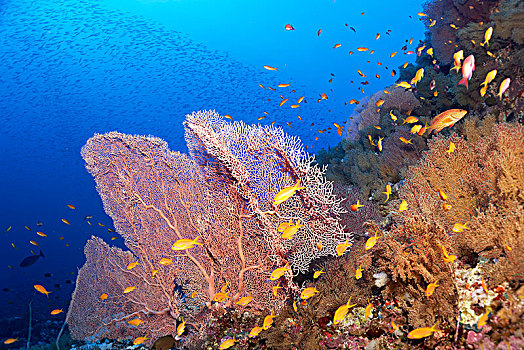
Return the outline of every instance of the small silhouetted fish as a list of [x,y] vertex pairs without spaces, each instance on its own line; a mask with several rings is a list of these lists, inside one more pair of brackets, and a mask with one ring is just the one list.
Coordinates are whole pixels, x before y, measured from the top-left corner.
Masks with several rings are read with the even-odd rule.
[[54,284],[55,289],[56,288],[60,288],[60,284]]
[[9,292],[12,291],[8,288],[3,288],[2,290],[5,292]]
[[38,226],[43,226],[43,222],[39,221],[35,224]]
[[45,273],[44,276],[47,277],[51,277],[54,275],[51,273]]
[[73,282],[70,280],[66,280],[65,283],[70,284]]
[[86,217],[85,215],[85,220],[89,220],[93,218],[93,216],[91,215],[87,215]]
[[32,265],[41,257],[46,257],[40,249],[40,254],[38,255],[32,255],[25,258],[24,258],[20,264],[20,267],[28,267]]

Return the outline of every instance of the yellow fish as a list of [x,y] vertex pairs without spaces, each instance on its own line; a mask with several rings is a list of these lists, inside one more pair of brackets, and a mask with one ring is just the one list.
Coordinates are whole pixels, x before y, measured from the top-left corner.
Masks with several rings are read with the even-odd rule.
[[172,259],[167,258],[163,258],[158,262],[161,264],[166,266],[171,264],[173,263]]
[[483,45],[485,45],[489,46],[489,41],[491,37],[493,32],[493,28],[491,27],[489,27],[485,32],[484,36],[485,42],[484,40]]
[[369,139],[371,145],[374,146],[375,146],[375,144],[371,137],[371,135],[368,135],[368,139]]
[[371,317],[371,313],[373,308],[373,305],[370,301],[369,304],[366,306],[365,311],[365,319],[369,319]]
[[141,320],[137,318],[138,319],[135,319],[128,321],[128,325],[129,324],[133,326],[137,326],[143,321]]
[[480,317],[477,324],[477,328],[481,328],[487,324],[488,316],[489,318],[490,311],[488,310]]
[[390,112],[390,116],[393,121],[396,121],[397,120],[397,116],[392,113],[392,109]]
[[251,338],[258,336],[259,334],[263,329],[262,327],[256,326],[250,330],[248,337],[249,336]]
[[35,233],[38,233],[36,234],[42,237],[46,237],[48,235],[42,232],[39,231]]
[[315,279],[319,277],[322,273],[325,273],[322,268],[321,270],[317,271],[314,272],[313,277]]
[[378,231],[376,231],[374,236],[368,238],[368,239],[365,244],[365,250],[370,250],[375,245],[377,241],[381,236],[378,236]]
[[346,250],[346,249],[352,245],[352,243],[348,243],[348,238],[345,243],[341,243],[337,245],[336,250],[338,256],[342,256]]
[[408,89],[412,87],[408,82],[403,81],[399,83],[394,84],[398,87],[402,87],[406,89]]
[[297,302],[295,300],[293,303],[293,308],[295,312],[298,312]]
[[434,292],[434,291],[439,285],[437,284],[439,280],[438,278],[435,282],[428,284],[425,294],[427,298],[428,297],[431,296]]
[[377,107],[379,107],[383,105],[385,101],[381,99],[379,100],[375,103]]
[[135,262],[129,263],[126,268],[128,270],[130,270],[137,266],[140,263],[137,261]]
[[195,247],[195,245],[202,245],[204,244],[198,242],[198,238],[201,236],[197,236],[194,240],[188,239],[180,239],[175,242],[171,248],[173,250],[177,251],[189,249]]
[[404,211],[407,210],[408,206],[408,203],[404,200],[403,199],[400,205],[398,210],[400,211]]
[[447,155],[449,155],[456,150],[456,147],[454,143],[452,142],[451,141],[448,149],[446,152],[449,154]]
[[293,186],[289,186],[283,189],[277,193],[274,199],[273,204],[275,206],[282,203],[295,194],[296,191],[303,189],[305,189],[305,187],[300,187],[300,180],[298,180],[296,184]]
[[298,220],[297,223],[294,225],[290,225],[284,229],[281,237],[284,239],[292,239],[293,235],[294,235],[299,231],[297,230],[305,225],[303,225],[299,224]]
[[411,134],[415,134],[419,132],[421,130],[422,126],[423,125],[418,124],[416,125],[415,125],[411,128],[410,133]]
[[281,106],[286,103],[289,99],[290,98],[285,98],[287,99],[283,99],[279,104],[279,106]]
[[65,219],[62,218],[61,221],[66,224],[70,226],[71,225],[69,221]]
[[460,70],[461,66],[461,62],[463,59],[463,50],[461,50],[456,52],[455,52],[453,56],[454,61],[454,65],[452,69],[455,69],[457,73]]
[[389,196],[393,193],[391,191],[391,187],[388,183],[386,186],[386,190],[385,192],[381,192],[381,193],[386,194],[387,198],[386,199],[384,202],[384,203],[388,201],[389,200]]
[[382,143],[382,139],[383,141],[384,137],[379,137],[378,141],[377,142],[377,146],[379,151],[381,152],[383,148]]
[[273,319],[277,317],[278,317],[278,315],[274,315],[272,310],[270,315],[268,315],[265,317],[263,322],[262,329],[266,330],[270,328],[273,322]]
[[452,229],[454,231],[452,232],[459,233],[461,232],[465,229],[469,229],[466,225],[468,224],[466,223],[463,224],[457,223],[456,222]]
[[226,293],[222,291],[217,293],[216,293],[213,300],[217,302],[221,302],[226,299],[230,298],[229,293],[230,293],[229,291]]
[[34,288],[39,292],[46,295],[48,298],[48,295],[51,293],[49,292],[41,285],[34,285]]
[[133,344],[136,345],[142,344],[145,340],[150,339],[145,336],[141,337],[138,337],[134,339]]
[[270,278],[272,281],[276,280],[283,276],[286,271],[291,271],[291,269],[288,262],[287,264],[283,267],[277,268],[271,273]]
[[486,85],[493,81],[497,74],[497,70],[495,69],[487,73],[486,77],[483,83],[479,84],[482,86],[482,85]]
[[125,288],[123,292],[125,294],[129,293],[136,289],[136,286],[131,286],[126,288]]
[[277,296],[277,292],[279,288],[280,289],[283,288],[279,285],[281,284],[279,282],[277,285],[272,287],[272,291],[275,297]]
[[403,120],[403,121],[402,125],[406,123],[410,124],[415,123],[418,121],[418,118],[413,116],[410,116]]
[[100,295],[100,299],[103,300],[107,299],[108,298],[108,294],[104,293]]
[[434,332],[439,330],[436,328],[439,322],[437,322],[431,327],[423,327],[415,329],[408,333],[407,337],[410,339],[420,339],[431,335]]
[[253,297],[251,296],[247,296],[243,297],[235,303],[235,304],[239,305],[244,306],[248,305],[253,299]]
[[446,248],[442,245],[441,246],[443,253],[444,256],[443,257],[444,262],[449,263],[451,263],[455,261],[457,257],[456,255],[448,255]]
[[309,288],[305,288],[301,293],[301,299],[306,300],[314,296],[319,293],[321,293],[315,288],[317,287],[307,287]]
[[428,48],[426,52],[427,52],[427,54],[433,57],[433,48]]
[[275,67],[270,66],[266,65],[264,65],[264,68],[268,70],[277,71],[277,68]]
[[356,306],[357,304],[350,305],[351,299],[351,295],[347,303],[341,306],[336,310],[333,321],[334,324],[337,324],[343,321],[343,320],[346,316],[350,308]]
[[178,336],[180,336],[184,333],[185,329],[186,319],[185,321],[182,317],[182,323],[177,326],[177,330],[176,331]]
[[355,277],[357,280],[361,278],[362,278],[362,274],[363,268],[359,266],[356,270]]

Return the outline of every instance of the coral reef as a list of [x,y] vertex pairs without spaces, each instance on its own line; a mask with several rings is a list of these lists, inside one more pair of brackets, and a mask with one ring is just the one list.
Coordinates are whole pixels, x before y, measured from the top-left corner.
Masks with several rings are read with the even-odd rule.
[[[295,271],[307,271],[311,260],[335,254],[336,245],[351,238],[351,233],[344,232],[337,219],[344,211],[318,167],[311,165],[312,159],[305,154],[298,140],[273,127],[249,126],[239,122],[229,124],[211,110],[186,116],[186,135],[190,156],[169,151],[165,142],[157,138],[124,135],[115,132],[92,137],[82,151],[87,167],[95,179],[107,213],[113,218],[117,232],[123,236],[128,252],[112,246],[93,236],[84,249],[88,260],[79,272],[76,287],[67,317],[73,337],[96,339],[107,337],[123,339],[148,333],[150,341],[173,333],[183,317],[193,329],[193,334],[203,334],[210,311],[246,307],[235,303],[243,296],[252,296],[253,300],[247,307],[255,310],[278,309],[292,290],[297,289],[289,272],[279,281],[267,281],[272,271],[289,263]],[[276,194],[285,187],[294,185],[298,181],[305,186],[303,190],[279,205],[272,204]],[[282,223],[290,220],[303,225],[291,240],[283,240],[276,228]],[[177,251],[171,245],[182,239],[195,240],[195,246]],[[283,289],[276,294],[272,288],[278,284]],[[139,318],[140,323],[132,326],[127,322]],[[318,243],[323,244],[323,249],[316,249]]]

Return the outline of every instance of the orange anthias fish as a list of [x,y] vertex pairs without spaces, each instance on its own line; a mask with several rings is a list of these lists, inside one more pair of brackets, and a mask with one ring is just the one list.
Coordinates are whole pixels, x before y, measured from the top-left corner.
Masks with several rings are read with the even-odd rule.
[[443,257],[444,262],[449,263],[451,263],[455,261],[457,257],[456,255],[448,255],[446,248],[442,245],[441,246],[443,253],[444,256]]
[[433,130],[436,133],[440,132],[443,128],[448,127],[452,127],[455,123],[461,119],[467,114],[467,110],[457,109],[451,109],[437,115],[431,122],[431,124],[427,129],[430,130],[430,134]]
[[284,275],[286,271],[291,271],[291,269],[288,262],[284,267],[277,268],[272,272],[269,279],[273,281],[278,279]]
[[462,78],[457,85],[464,84],[468,90],[468,81],[471,79],[473,71],[475,70],[475,62],[474,57],[473,55],[469,55],[464,61],[462,65]]
[[19,338],[9,338],[7,339],[6,339],[3,343],[7,345],[7,344],[11,344],[19,340],[17,339]]
[[125,288],[123,292],[125,294],[129,293],[136,289],[136,286],[131,286],[126,288]]
[[188,239],[180,239],[175,242],[171,248],[171,249],[176,251],[189,249],[195,247],[195,245],[203,245],[203,244],[198,242],[198,238],[201,236],[197,236],[194,240]]
[[264,68],[268,70],[276,71],[279,70],[275,67],[269,66],[268,65],[264,65]]
[[218,349],[222,350],[227,349],[228,349],[234,345],[236,341],[235,337],[231,338],[233,339],[228,339],[223,341],[220,345]]
[[434,291],[439,285],[437,284],[439,280],[437,279],[435,282],[428,284],[425,294],[427,298],[428,297],[431,296],[434,292]]
[[369,304],[366,306],[365,311],[365,319],[369,319],[370,318],[373,307],[373,305],[370,301]]
[[319,293],[321,293],[315,288],[317,287],[308,287],[303,290],[300,295],[301,299],[306,300],[314,296]]
[[100,295],[100,299],[103,300],[107,299],[108,297],[109,296],[105,293],[104,293]]
[[345,126],[341,126],[336,123],[334,123],[334,125],[337,129],[338,135],[340,136],[342,135],[342,131],[344,127]]
[[56,315],[61,313],[64,311],[61,309],[56,309],[52,310],[50,314],[52,315]]
[[259,334],[263,329],[262,327],[256,326],[254,327],[253,327],[249,333],[248,337],[251,338],[258,336]]
[[368,238],[368,239],[365,244],[365,250],[367,250],[371,249],[375,245],[377,241],[381,236],[378,236],[378,231],[377,231],[374,236]]
[[291,224],[284,228],[283,232],[281,237],[284,239],[292,239],[294,235],[298,232],[299,228],[304,227],[304,225],[300,224],[298,220],[297,223],[294,225]]
[[136,345],[142,344],[145,340],[150,339],[145,336],[141,337],[138,337],[134,339],[133,344]]
[[415,329],[412,331],[408,333],[407,337],[410,339],[419,339],[430,336],[433,332],[438,331],[436,328],[439,322],[437,322],[431,327],[423,327]]
[[278,315],[274,315],[272,310],[271,313],[271,314],[266,316],[264,319],[262,327],[262,329],[266,330],[270,328],[273,322],[273,319],[277,317],[278,317]]
[[364,207],[364,205],[360,205],[359,202],[359,201],[358,199],[356,204],[354,204],[350,205],[350,210],[354,212],[358,212],[359,210],[359,208]]
[[340,323],[346,316],[350,308],[355,306],[358,304],[354,304],[350,305],[351,299],[351,295],[347,303],[339,307],[336,311],[334,316],[333,323],[336,324]]
[[137,318],[129,321],[128,320],[128,324],[129,324],[133,326],[137,326],[141,324],[139,323],[143,323],[141,322],[143,321]]
[[184,333],[185,329],[186,319],[185,321],[182,317],[182,323],[177,326],[177,330],[176,331],[178,336],[180,336]]
[[273,205],[277,205],[282,203],[295,194],[296,191],[303,189],[305,189],[305,187],[300,187],[300,180],[298,180],[296,184],[293,186],[289,186],[283,189],[276,194],[273,203]]
[[34,288],[39,292],[46,295],[48,298],[48,296],[50,292],[49,292],[41,285],[34,285]]
[[345,243],[341,243],[337,245],[336,250],[338,256],[342,256],[348,247],[352,245],[352,243],[348,243],[348,238]]
[[253,297],[251,296],[246,296],[244,297],[243,297],[234,304],[238,305],[245,306],[249,304],[253,299]]

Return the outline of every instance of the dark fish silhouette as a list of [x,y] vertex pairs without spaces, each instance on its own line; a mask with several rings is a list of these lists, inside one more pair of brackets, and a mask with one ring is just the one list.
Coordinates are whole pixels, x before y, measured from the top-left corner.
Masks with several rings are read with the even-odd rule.
[[20,262],[20,267],[28,267],[32,265],[41,257],[45,257],[45,256],[41,250],[39,255],[33,255],[29,256],[22,260],[21,264]]

